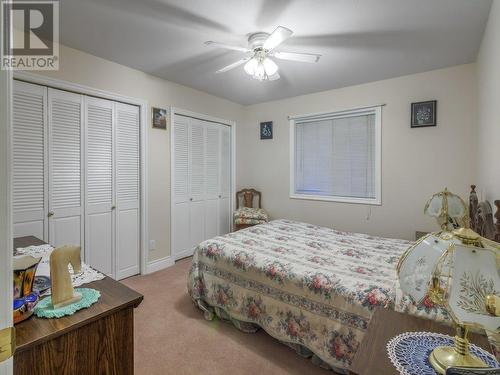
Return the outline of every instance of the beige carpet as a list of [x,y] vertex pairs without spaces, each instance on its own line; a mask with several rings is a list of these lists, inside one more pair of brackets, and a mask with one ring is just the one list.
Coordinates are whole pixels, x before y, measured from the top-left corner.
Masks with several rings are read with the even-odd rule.
[[135,311],[135,375],[197,374],[210,375],[228,374],[269,375],[289,374],[332,375],[333,372],[322,369],[314,365],[307,359],[302,358],[289,348],[269,336],[262,330],[254,334],[246,334],[239,331],[230,324],[218,321],[210,322],[205,320],[201,311],[192,304],[186,290],[187,276],[191,259],[180,260],[175,266],[146,276],[136,276],[123,281],[127,285],[144,295],[144,301]]

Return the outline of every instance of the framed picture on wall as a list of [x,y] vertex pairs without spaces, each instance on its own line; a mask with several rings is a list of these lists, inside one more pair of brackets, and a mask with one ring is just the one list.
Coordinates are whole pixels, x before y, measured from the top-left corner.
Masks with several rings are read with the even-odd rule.
[[154,128],[163,129],[167,129],[168,115],[168,111],[167,109],[163,109],[152,107],[152,127]]
[[438,102],[435,100],[430,101],[411,103],[411,127],[414,128],[425,127],[436,126],[437,120],[437,103]]
[[268,139],[272,139],[273,137],[273,123],[272,121],[269,121],[265,122],[261,122],[260,125],[260,138],[261,140]]

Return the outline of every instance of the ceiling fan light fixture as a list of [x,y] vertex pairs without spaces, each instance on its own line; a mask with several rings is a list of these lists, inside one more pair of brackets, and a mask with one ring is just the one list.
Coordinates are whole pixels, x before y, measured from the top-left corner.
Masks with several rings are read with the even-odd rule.
[[263,62],[262,63],[264,67],[266,75],[268,76],[272,76],[278,71],[278,67],[276,63],[272,60],[269,58],[265,58]]
[[253,76],[255,73],[256,69],[258,65],[258,61],[255,57],[251,59],[244,65],[244,69],[246,73]]
[[279,26],[270,34],[263,32],[258,32],[250,34],[248,38],[248,48],[210,41],[205,42],[206,45],[212,46],[229,50],[234,50],[243,52],[247,55],[243,58],[216,71],[216,73],[223,73],[234,69],[244,64],[244,71],[253,78],[262,81],[272,81],[280,79],[280,74],[278,73],[279,67],[271,57],[281,60],[314,63],[318,62],[320,55],[308,53],[286,52],[275,51],[276,48],[293,35],[293,31],[283,26]]
[[259,80],[264,80],[266,77],[266,71],[263,63],[261,62],[259,62],[255,70],[254,77],[255,78]]

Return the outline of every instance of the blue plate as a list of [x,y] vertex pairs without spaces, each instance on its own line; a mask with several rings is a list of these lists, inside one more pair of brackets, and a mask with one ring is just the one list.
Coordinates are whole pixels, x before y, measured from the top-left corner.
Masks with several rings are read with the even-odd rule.
[[14,299],[13,304],[13,310],[17,310],[24,306],[25,302],[23,298],[18,298],[20,299]]

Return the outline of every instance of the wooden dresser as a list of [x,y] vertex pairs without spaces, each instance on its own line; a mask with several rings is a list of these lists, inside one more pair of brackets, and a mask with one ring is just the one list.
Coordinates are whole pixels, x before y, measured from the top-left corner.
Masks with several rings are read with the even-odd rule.
[[[134,355],[133,322],[134,309],[143,301],[143,296],[113,279],[107,277],[102,280],[92,282],[84,286],[99,290],[101,294],[99,301],[87,309],[81,310],[73,315],[57,319],[41,319],[34,316],[15,326],[17,347],[14,357],[14,375],[128,375],[134,373]],[[14,239],[14,248],[45,244],[40,240],[31,236]]]

